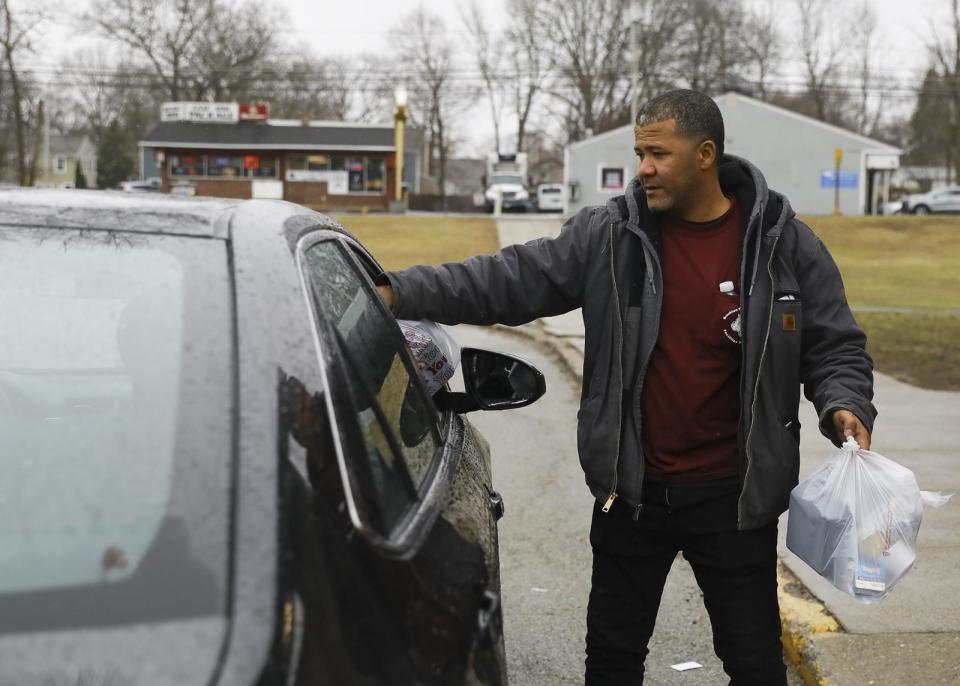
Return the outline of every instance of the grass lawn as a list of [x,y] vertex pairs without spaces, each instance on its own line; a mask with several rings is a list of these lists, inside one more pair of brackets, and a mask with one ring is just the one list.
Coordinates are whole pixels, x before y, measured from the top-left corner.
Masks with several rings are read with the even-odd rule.
[[[920,310],[910,313],[857,312],[857,320],[868,334],[868,348],[879,370],[915,386],[960,391],[960,317],[949,310],[960,310],[960,216],[921,217],[895,216],[891,217],[808,217],[804,219],[827,245],[843,273],[848,299],[854,307],[893,307]],[[337,219],[362,240],[387,269],[398,269],[417,264],[436,264],[464,259],[474,254],[496,252],[498,245],[495,221],[488,217],[342,215]]]
[[960,309],[960,216],[949,215],[918,217],[897,215],[888,217],[804,217],[805,221],[825,242],[841,269],[850,303],[854,306],[904,307],[933,310]]
[[898,215],[889,217],[809,217],[804,219],[825,242],[841,269],[849,302],[854,308],[885,307],[912,308],[920,312],[900,313],[856,312],[856,319],[868,335],[868,350],[874,358],[877,369],[902,381],[926,388],[960,391],[960,316],[955,316],[960,308],[960,217],[947,215],[920,217]]
[[473,255],[484,253],[494,253],[500,248],[495,221],[488,216],[480,215],[476,217],[412,216],[371,215],[341,215],[334,218],[362,241],[387,270],[396,270],[419,264],[438,264],[451,261],[461,261]]

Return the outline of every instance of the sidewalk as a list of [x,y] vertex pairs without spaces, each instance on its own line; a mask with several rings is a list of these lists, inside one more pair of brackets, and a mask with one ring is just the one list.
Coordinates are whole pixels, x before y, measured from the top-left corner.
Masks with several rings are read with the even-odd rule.
[[[876,605],[862,605],[831,586],[785,548],[787,513],[781,517],[778,553],[782,563],[780,590],[785,649],[790,659],[797,663],[808,684],[843,686],[919,684],[960,684],[960,496],[942,509],[926,509],[918,541],[918,558],[914,567],[887,599]],[[928,391],[904,384],[882,374],[875,374],[875,402],[879,413],[873,437],[873,449],[913,470],[922,489],[960,493],[960,439],[952,431],[960,427],[960,392]],[[578,380],[582,371],[583,323],[579,310],[523,327],[528,335],[553,349]],[[801,433],[801,479],[812,472],[833,452],[833,446],[820,435],[813,406],[803,398],[800,411]],[[542,236],[556,236],[560,230],[559,217],[529,219],[502,219],[497,222],[501,245],[524,242]]]

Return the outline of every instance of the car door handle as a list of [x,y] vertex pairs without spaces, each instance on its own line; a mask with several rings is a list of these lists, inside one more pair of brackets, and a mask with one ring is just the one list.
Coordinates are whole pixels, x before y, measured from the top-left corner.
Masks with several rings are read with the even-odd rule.
[[495,521],[499,521],[505,513],[505,508],[502,496],[497,492],[488,488],[491,511]]
[[494,640],[499,632],[499,622],[500,594],[487,588],[481,593],[478,614],[478,628],[480,635]]

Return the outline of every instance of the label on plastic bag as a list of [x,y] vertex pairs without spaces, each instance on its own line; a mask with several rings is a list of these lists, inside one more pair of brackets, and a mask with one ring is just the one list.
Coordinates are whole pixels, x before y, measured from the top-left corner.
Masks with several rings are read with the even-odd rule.
[[398,320],[398,324],[415,361],[418,372],[431,395],[435,394],[452,377],[459,362],[459,348],[450,336],[434,323],[403,320]]
[[858,565],[857,572],[854,582],[855,588],[862,590],[873,591],[882,593],[886,591],[887,585],[884,579],[883,572],[880,568],[866,565]]

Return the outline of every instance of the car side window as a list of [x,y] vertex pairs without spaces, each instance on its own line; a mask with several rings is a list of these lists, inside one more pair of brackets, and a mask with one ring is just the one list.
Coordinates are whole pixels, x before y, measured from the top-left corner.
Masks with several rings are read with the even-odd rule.
[[310,247],[304,252],[305,264],[315,297],[324,316],[335,328],[343,356],[348,363],[357,417],[363,434],[367,460],[387,528],[392,529],[402,518],[426,480],[439,444],[436,410],[427,400],[406,352],[399,328],[339,241],[329,240]]

